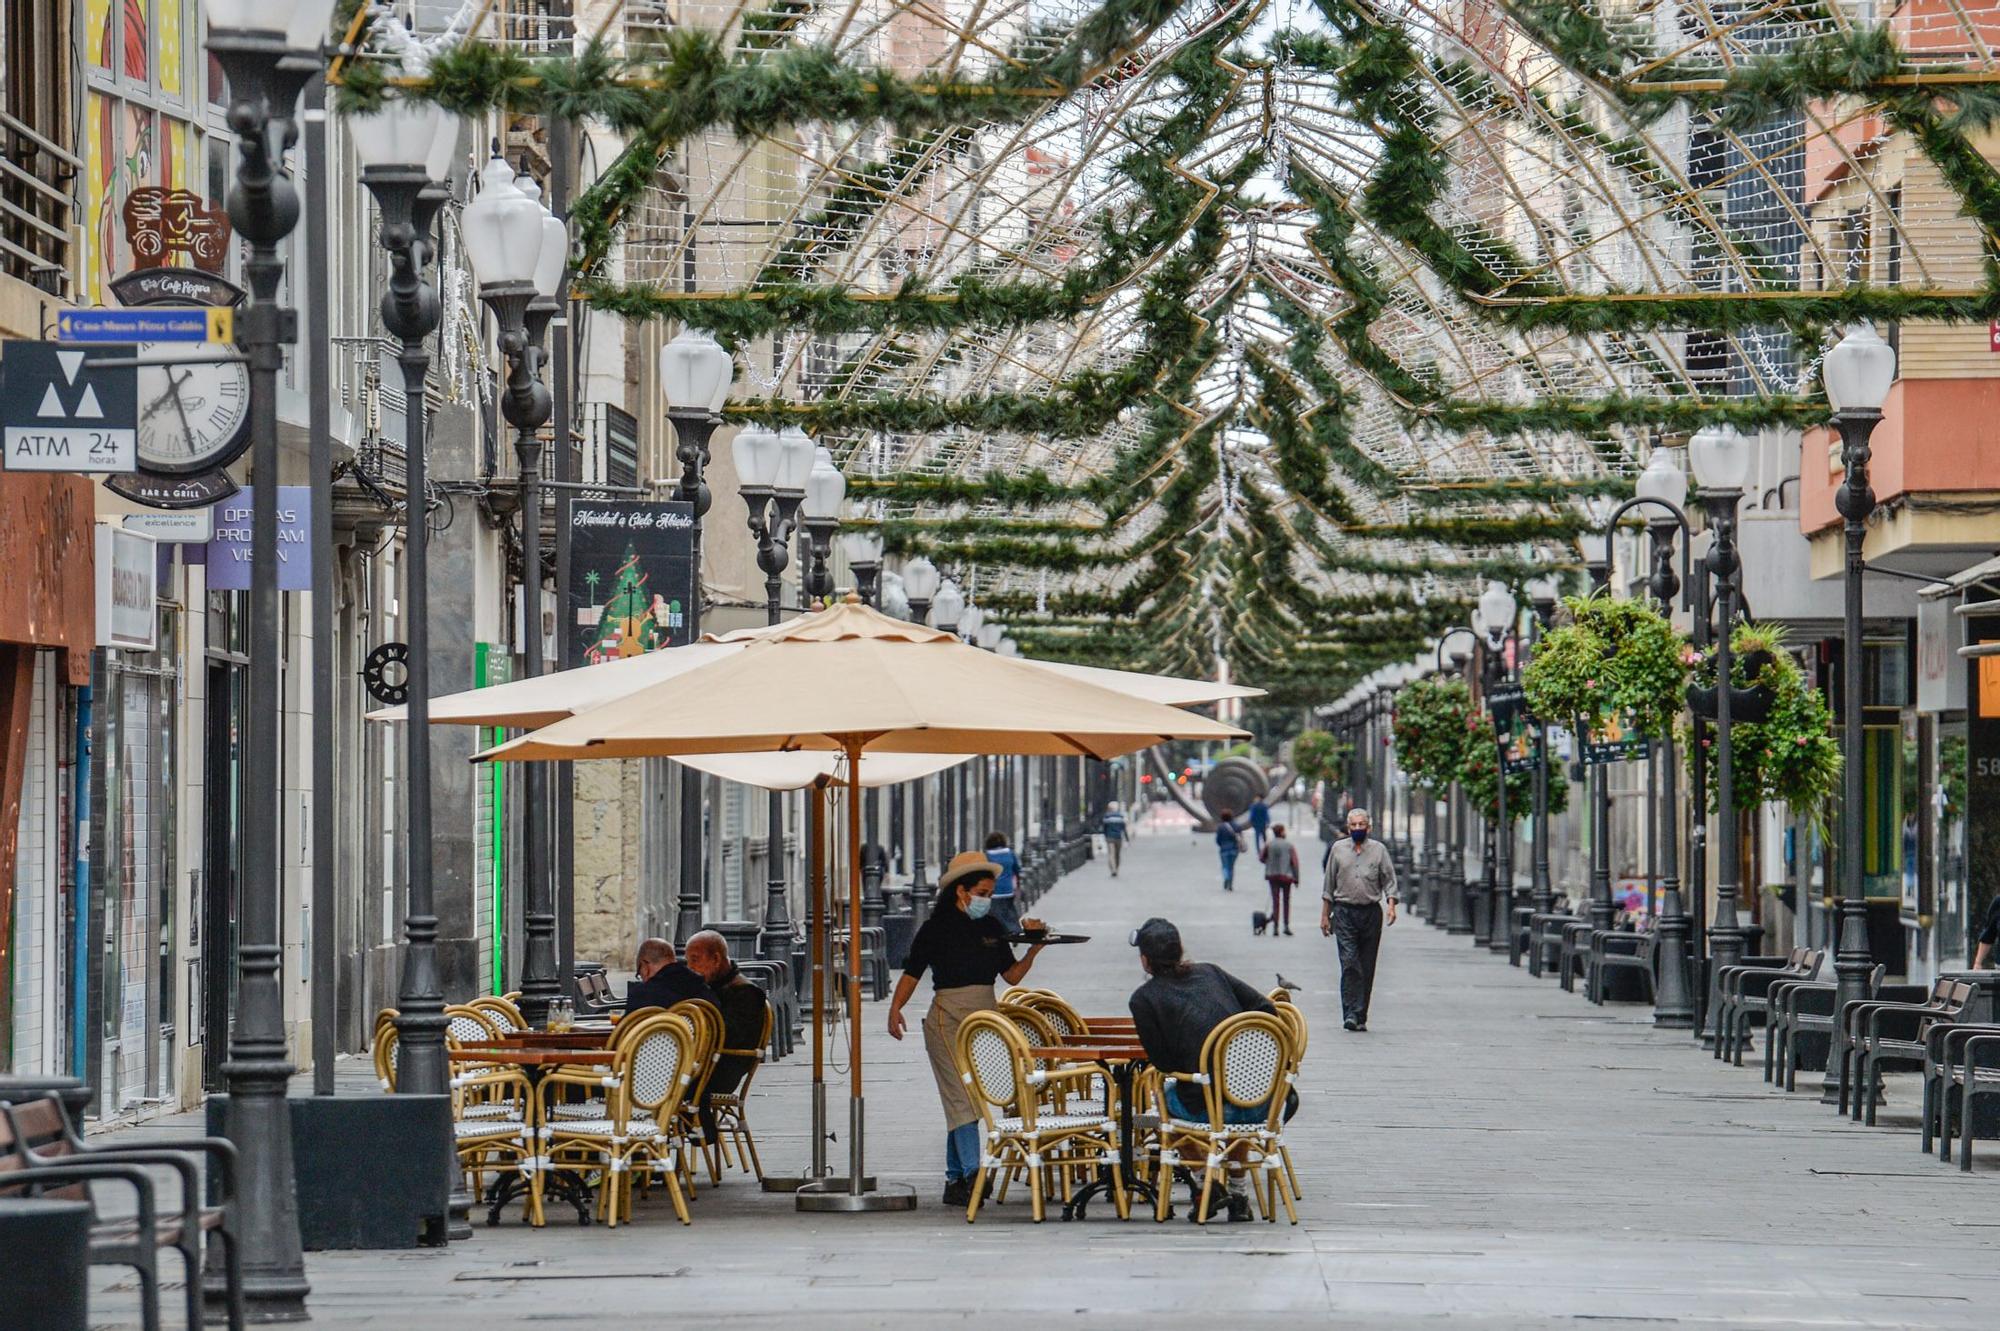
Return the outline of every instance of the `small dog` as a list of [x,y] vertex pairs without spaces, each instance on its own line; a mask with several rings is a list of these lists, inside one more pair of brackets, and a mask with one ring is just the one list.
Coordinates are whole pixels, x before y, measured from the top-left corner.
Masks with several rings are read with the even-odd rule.
[[1260,910],[1253,910],[1252,916],[1253,926],[1253,935],[1262,936],[1273,926],[1274,922],[1270,914]]

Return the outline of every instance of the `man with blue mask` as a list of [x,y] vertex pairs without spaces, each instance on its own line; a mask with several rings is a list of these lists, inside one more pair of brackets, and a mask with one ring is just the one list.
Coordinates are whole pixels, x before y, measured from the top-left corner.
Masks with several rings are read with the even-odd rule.
[[1358,807],[1350,811],[1347,818],[1348,837],[1333,844],[1325,857],[1321,931],[1335,938],[1340,962],[1340,987],[1344,1028],[1349,1031],[1366,1031],[1378,951],[1383,928],[1396,922],[1398,899],[1395,869],[1386,845],[1370,837],[1371,819],[1367,811]]

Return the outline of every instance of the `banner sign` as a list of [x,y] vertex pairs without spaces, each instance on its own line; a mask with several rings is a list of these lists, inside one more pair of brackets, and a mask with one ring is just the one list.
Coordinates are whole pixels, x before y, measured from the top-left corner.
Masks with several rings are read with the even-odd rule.
[[690,608],[694,589],[693,559],[695,516],[692,504],[679,501],[649,502],[565,496],[562,520],[569,527],[569,581],[562,594],[563,620],[559,631],[569,635],[574,657],[586,666],[693,642]]
[[[252,537],[254,509],[250,491],[215,505],[213,539],[203,548],[208,590],[249,591],[253,561]],[[311,588],[310,486],[277,486],[278,504],[277,522],[278,590],[283,591],[305,591]]]
[[106,524],[96,526],[95,599],[96,645],[150,653],[156,647],[158,567],[155,542],[150,537]]
[[4,427],[4,463],[6,470],[105,474],[127,470],[137,466],[138,388],[136,366],[105,366],[98,361],[132,354],[132,347],[101,348],[96,352],[33,341],[7,341],[0,353],[0,427]]

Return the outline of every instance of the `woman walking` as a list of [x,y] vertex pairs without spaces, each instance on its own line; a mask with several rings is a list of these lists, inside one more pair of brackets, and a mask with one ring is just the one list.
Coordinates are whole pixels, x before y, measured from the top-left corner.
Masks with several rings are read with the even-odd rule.
[[1289,937],[1292,933],[1289,922],[1291,895],[1300,875],[1300,863],[1296,847],[1287,839],[1285,824],[1274,824],[1261,856],[1265,866],[1265,875],[1271,898],[1270,921],[1272,935],[1277,936],[1282,922],[1282,932]]
[[1007,930],[992,912],[994,887],[1003,869],[980,851],[966,851],[955,856],[941,878],[930,916],[913,938],[886,1022],[889,1034],[900,1041],[906,1028],[901,1012],[926,970],[931,972],[935,993],[923,1021],[924,1040],[947,1123],[945,1206],[967,1207],[981,1155],[977,1115],[955,1064],[955,1047],[960,1026],[969,1013],[996,1008],[995,979],[1020,984],[1043,946],[1035,943],[1018,960],[1005,939]]

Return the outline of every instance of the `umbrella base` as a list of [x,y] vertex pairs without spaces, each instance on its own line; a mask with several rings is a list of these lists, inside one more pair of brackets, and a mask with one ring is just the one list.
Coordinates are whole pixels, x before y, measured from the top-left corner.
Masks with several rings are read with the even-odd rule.
[[[823,1185],[836,1186],[844,1189],[848,1186],[846,1178],[835,1178],[824,1174],[817,1176],[806,1174],[792,1177],[767,1177],[761,1181],[762,1190],[769,1193],[794,1193],[804,1188]],[[864,1191],[873,1191],[877,1185],[874,1177],[864,1177],[863,1183]]]
[[917,1202],[914,1188],[904,1185],[875,1186],[872,1179],[863,1178],[864,1188],[861,1192],[850,1192],[847,1178],[829,1178],[800,1184],[795,1193],[795,1208],[801,1212],[885,1212],[915,1210]]

